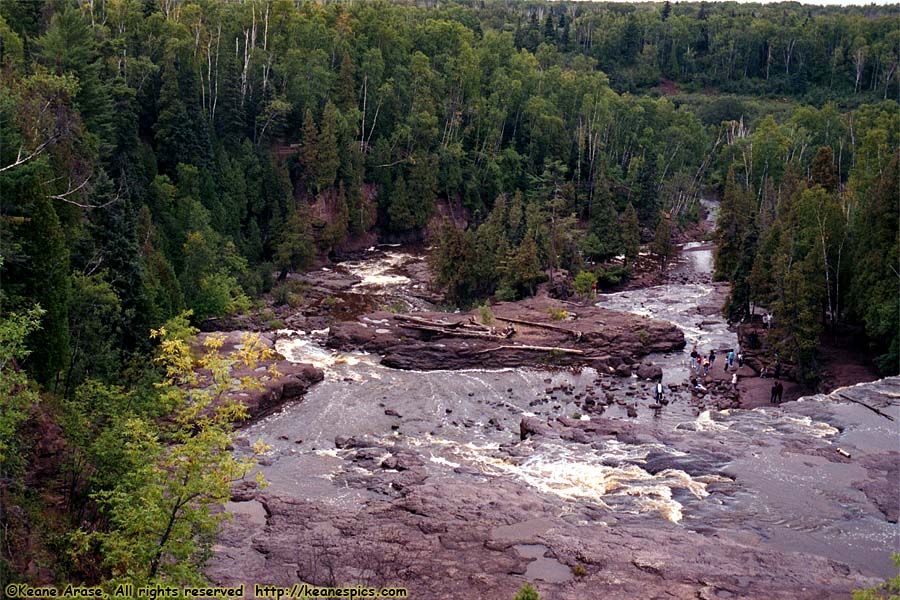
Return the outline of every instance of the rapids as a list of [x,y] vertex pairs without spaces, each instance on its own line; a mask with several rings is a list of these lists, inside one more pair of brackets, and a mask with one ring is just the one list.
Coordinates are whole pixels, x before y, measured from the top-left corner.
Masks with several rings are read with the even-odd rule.
[[[775,406],[752,410],[701,410],[691,405],[686,388],[690,347],[696,342],[702,351],[736,348],[737,340],[718,311],[728,288],[711,282],[712,253],[708,247],[688,244],[672,269],[673,277],[688,274],[690,281],[601,296],[601,306],[669,320],[684,330],[688,345],[683,352],[648,357],[663,368],[663,383],[681,387],[667,394],[672,403],[661,411],[650,411],[650,384],[633,378],[622,380],[589,369],[553,371],[521,369],[413,372],[381,367],[378,355],[334,352],[324,347],[324,332],[280,331],[276,348],[291,361],[315,363],[326,371],[325,380],[311,389],[304,399],[244,428],[239,436],[250,443],[260,438],[271,447],[259,466],[270,485],[266,493],[353,511],[390,494],[364,483],[371,473],[360,466],[353,449],[335,449],[336,436],[369,440],[378,450],[368,457],[376,462],[400,450],[421,456],[430,481],[438,483],[480,476],[529,488],[577,524],[599,519],[607,523],[660,520],[707,535],[722,536],[783,551],[815,555],[850,565],[866,574],[883,577],[892,574],[889,553],[900,550],[900,532],[865,492],[865,483],[887,471],[887,485],[895,483],[891,462],[897,463],[900,378],[891,378]],[[520,419],[534,415],[545,421],[564,416],[584,419],[576,395],[597,381],[610,381],[607,392],[639,405],[637,419],[627,419],[624,407],[613,403],[603,417],[624,419],[642,428],[642,440],[631,443],[611,440],[582,443],[542,435],[519,442]],[[345,265],[371,293],[400,295],[410,281],[395,270],[408,256],[391,248],[372,259]],[[847,399],[878,405],[893,421]],[[527,544],[516,551],[535,557],[535,572],[540,572],[536,550]],[[550,564],[544,581],[563,580]]]

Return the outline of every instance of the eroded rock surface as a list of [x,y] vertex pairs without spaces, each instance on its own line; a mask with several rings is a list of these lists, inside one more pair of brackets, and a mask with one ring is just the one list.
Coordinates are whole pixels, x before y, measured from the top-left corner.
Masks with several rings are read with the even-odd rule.
[[[409,317],[384,311],[371,313],[352,321],[337,323],[331,328],[327,342],[329,347],[345,351],[361,350],[382,355],[382,364],[396,368],[418,370],[579,365],[593,367],[604,372],[624,367],[630,375],[630,366],[635,360],[652,352],[663,352],[681,349],[685,344],[683,332],[671,323],[591,306],[573,306],[560,303],[544,296],[513,303],[500,303],[492,307],[494,318],[493,326],[484,326],[477,311],[466,314],[454,314],[422,311],[414,314],[417,321],[410,321]],[[662,371],[649,365],[639,365],[639,376],[659,379]],[[552,319],[551,310],[566,311],[567,316],[559,320]],[[429,328],[424,325],[425,321],[436,326]]]

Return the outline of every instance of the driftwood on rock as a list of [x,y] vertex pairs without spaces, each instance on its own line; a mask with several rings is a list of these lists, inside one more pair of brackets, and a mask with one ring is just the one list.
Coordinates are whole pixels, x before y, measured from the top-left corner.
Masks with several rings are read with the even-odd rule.
[[502,340],[509,339],[515,332],[515,328],[509,327],[499,333],[493,328],[477,324],[468,324],[464,321],[447,322],[437,321],[409,315],[396,315],[395,320],[399,321],[399,327],[428,332],[447,337],[488,339],[493,340]]
[[475,353],[478,354],[483,354],[501,350],[518,350],[539,351],[554,352],[579,355],[585,355],[583,350],[561,347],[554,347],[530,345],[502,345],[494,348],[483,349]]
[[556,331],[570,335],[577,341],[581,341],[583,337],[583,332],[577,330],[573,330],[545,323],[516,319],[495,316],[495,319],[506,322],[518,324],[533,327]]
[[405,315],[399,314],[394,316],[394,320],[419,324],[421,325],[445,328],[457,328],[461,327],[465,324],[464,321],[458,321],[448,322],[432,320],[427,319],[411,315]]

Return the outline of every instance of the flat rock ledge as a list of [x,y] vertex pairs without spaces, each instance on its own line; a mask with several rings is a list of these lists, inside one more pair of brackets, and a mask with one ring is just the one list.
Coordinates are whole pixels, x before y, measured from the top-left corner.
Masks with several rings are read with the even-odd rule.
[[380,311],[362,315],[358,319],[335,324],[330,329],[327,346],[344,351],[361,350],[381,355],[384,366],[413,370],[443,370],[540,366],[589,366],[605,373],[628,370],[648,353],[676,351],[685,347],[683,332],[673,324],[640,316],[596,307],[565,304],[546,297],[539,297],[512,303],[500,303],[492,306],[493,318],[484,319],[479,309],[466,313],[420,312],[402,314]]

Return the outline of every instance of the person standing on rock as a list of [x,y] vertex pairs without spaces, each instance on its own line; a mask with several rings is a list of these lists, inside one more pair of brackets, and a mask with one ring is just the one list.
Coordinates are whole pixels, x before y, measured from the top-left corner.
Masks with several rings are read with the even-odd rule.
[[776,397],[776,403],[780,404],[782,402],[782,398],[784,389],[782,384],[780,381],[776,381],[775,389]]
[[727,366],[726,370],[732,369],[734,364],[735,356],[734,349],[730,350],[727,356]]
[[660,404],[663,398],[664,390],[661,382],[657,382],[655,389],[655,401]]
[[772,384],[770,398],[770,403],[774,403],[776,402],[777,394],[777,382],[776,382]]
[[709,354],[709,358],[710,368],[714,368],[714,363],[716,359],[716,354],[715,349],[711,349]]
[[737,355],[738,368],[744,367],[743,366],[744,362],[744,358],[742,353],[739,352]]
[[708,375],[711,365],[709,358],[708,358],[703,361],[703,376],[705,377]]
[[781,378],[780,377],[782,368],[780,361],[776,362],[773,375],[776,380]]
[[732,375],[731,381],[732,387],[734,391],[737,391],[738,377],[736,372],[735,371]]

